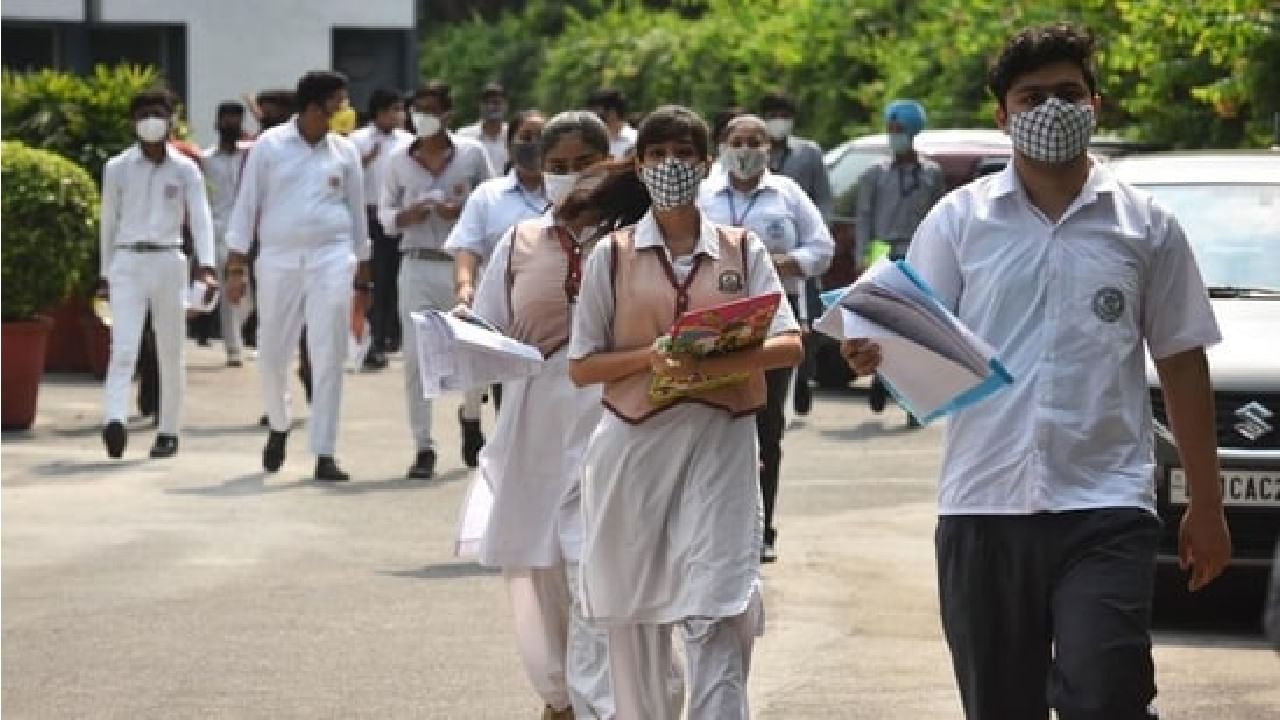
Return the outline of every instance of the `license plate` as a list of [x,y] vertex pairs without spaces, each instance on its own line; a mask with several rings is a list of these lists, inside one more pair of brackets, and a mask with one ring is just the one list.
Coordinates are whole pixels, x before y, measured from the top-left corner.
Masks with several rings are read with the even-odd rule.
[[[1280,507],[1280,471],[1245,471],[1225,470],[1220,473],[1224,505],[1263,507]],[[1170,475],[1170,501],[1175,504],[1187,504],[1189,495],[1185,473],[1182,469],[1173,469]]]

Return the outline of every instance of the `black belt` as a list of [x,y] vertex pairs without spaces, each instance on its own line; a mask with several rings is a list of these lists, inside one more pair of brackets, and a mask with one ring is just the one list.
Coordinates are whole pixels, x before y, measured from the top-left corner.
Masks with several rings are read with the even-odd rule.
[[400,251],[405,258],[416,260],[433,261],[452,262],[453,258],[449,253],[437,249],[417,248],[408,248]]
[[181,250],[182,245],[170,244],[138,243],[126,244],[116,246],[118,249],[127,250],[138,252],[163,252],[173,250]]

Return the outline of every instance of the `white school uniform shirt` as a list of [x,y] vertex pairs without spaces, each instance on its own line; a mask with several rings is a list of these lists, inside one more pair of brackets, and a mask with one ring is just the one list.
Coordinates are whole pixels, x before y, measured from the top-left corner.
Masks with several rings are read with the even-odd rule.
[[376,206],[379,196],[384,169],[390,157],[398,151],[408,147],[414,141],[414,135],[401,128],[393,128],[391,132],[384,133],[372,122],[351,133],[348,137],[356,147],[362,158],[370,152],[374,146],[378,146],[378,153],[368,165],[363,166],[364,176],[364,192],[366,205]]
[[225,242],[225,235],[234,206],[241,173],[246,160],[247,146],[237,142],[235,149],[230,152],[225,152],[216,144],[202,151],[203,170],[207,182],[209,199],[216,242]]
[[450,202],[467,202],[474,189],[494,175],[485,151],[478,141],[450,133],[449,138],[452,145],[452,155],[446,167],[437,175],[430,173],[414,156],[416,142],[394,154],[387,164],[379,201],[378,217],[388,235],[401,234],[400,250],[425,249],[442,250],[457,220],[445,220],[432,211],[423,222],[402,226],[396,225],[396,215],[406,207],[432,195]]
[[701,185],[698,203],[700,208],[713,222],[751,230],[761,239],[771,254],[785,254],[797,261],[805,277],[789,277],[782,280],[789,295],[803,295],[805,278],[819,276],[829,267],[834,251],[834,241],[818,209],[799,185],[789,178],[766,170],[754,191],[745,194],[733,188],[729,174],[725,172],[710,175]]
[[448,236],[444,250],[455,256],[459,250],[467,250],[485,261],[489,259],[502,236],[519,222],[541,216],[549,205],[541,186],[535,191],[526,190],[513,170],[505,175],[487,180],[479,185],[468,198],[461,214]]
[[459,128],[457,135],[475,140],[481,144],[485,150],[494,173],[501,173],[506,169],[508,161],[507,137],[509,128],[508,123],[503,122],[499,133],[494,136],[488,136],[484,134],[481,121]]
[[609,138],[610,148],[610,155],[614,158],[621,158],[634,147],[638,136],[637,130],[627,123],[623,123],[617,136],[610,134]]
[[907,259],[965,324],[996,349],[1014,378],[1013,385],[950,419],[939,491],[939,514],[1025,514],[1109,507],[1133,507],[1155,512],[1153,444],[1144,350],[1158,360],[1221,340],[1200,273],[1181,227],[1172,215],[1143,192],[1116,180],[1106,167],[1095,163],[1078,197],[1055,224],[1031,204],[1011,162],[1003,172],[973,182],[945,197],[926,217],[913,238]]
[[229,250],[247,254],[256,232],[260,242],[259,259],[277,264],[298,265],[316,250],[328,250],[339,245],[349,245],[357,260],[368,260],[370,252],[360,156],[354,145],[346,138],[331,132],[313,146],[301,136],[294,118],[259,135],[249,152],[227,235]]
[[215,264],[212,220],[202,172],[194,161],[166,143],[164,160],[157,164],[146,158],[139,145],[135,144],[110,159],[105,165],[100,210],[100,275],[107,278],[117,246],[138,244],[171,245],[179,250],[183,244],[182,227],[184,220],[188,221],[193,239],[193,248],[200,266],[211,267]]

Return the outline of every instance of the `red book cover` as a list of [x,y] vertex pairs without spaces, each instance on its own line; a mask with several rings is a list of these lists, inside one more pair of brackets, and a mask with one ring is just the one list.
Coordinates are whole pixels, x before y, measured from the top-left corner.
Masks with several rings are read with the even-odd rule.
[[[760,345],[765,340],[782,296],[775,292],[687,312],[676,319],[668,335],[659,338],[660,347],[670,353],[710,357]],[[745,382],[747,378],[746,373],[716,377],[696,376],[688,380],[678,381],[655,375],[649,393],[651,402],[660,406],[689,395]]]

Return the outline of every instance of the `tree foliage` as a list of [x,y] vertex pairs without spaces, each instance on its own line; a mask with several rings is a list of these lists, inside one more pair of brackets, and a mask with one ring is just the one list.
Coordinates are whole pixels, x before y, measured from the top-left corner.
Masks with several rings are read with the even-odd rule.
[[538,106],[549,112],[581,106],[590,90],[607,85],[623,90],[636,110],[644,110],[677,101],[709,114],[734,103],[753,108],[766,90],[783,87],[801,104],[798,130],[827,145],[879,127],[879,108],[895,97],[916,97],[926,104],[934,127],[991,125],[994,100],[985,89],[985,68],[1013,30],[1032,24],[1066,19],[1088,25],[1099,35],[1099,78],[1104,99],[1103,129],[1136,139],[1185,147],[1264,145],[1270,141],[1273,119],[1280,106],[1275,77],[1280,76],[1280,3],[1275,0],[934,0],[925,4],[893,0],[680,0],[669,2],[534,0],[500,10],[496,2],[462,23],[436,26],[422,39],[423,77],[441,77],[454,84],[460,120],[475,116],[478,88],[493,78],[505,83],[516,107]]

